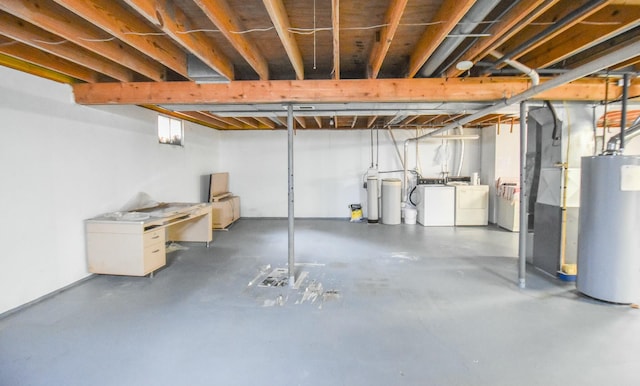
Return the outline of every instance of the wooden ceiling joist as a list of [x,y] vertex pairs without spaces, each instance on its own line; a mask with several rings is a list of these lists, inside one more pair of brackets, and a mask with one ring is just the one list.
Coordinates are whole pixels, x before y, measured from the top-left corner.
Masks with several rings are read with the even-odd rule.
[[[239,104],[262,103],[346,103],[355,101],[366,102],[440,102],[444,101],[457,102],[492,102],[521,93],[529,88],[529,79],[508,77],[496,78],[459,78],[443,79],[435,78],[413,79],[380,79],[334,80],[278,81],[254,81],[232,82],[228,84],[197,84],[193,82],[174,82],[156,83],[148,82],[83,84],[73,85],[77,104],[198,104],[221,103]],[[605,88],[603,79],[584,79],[560,86],[536,95],[533,99],[546,100],[568,100],[597,101],[604,100]],[[620,86],[611,86],[609,92],[610,98],[620,94]],[[640,85],[632,85],[630,94],[638,93]],[[549,79],[543,77],[542,82]]]
[[[79,47],[72,43],[61,44],[57,44],[61,38],[19,18],[4,12],[0,11],[0,34],[47,53],[51,59],[54,55],[69,63],[75,63],[76,67],[75,72],[84,72],[88,74],[86,71],[82,71],[77,67],[81,66],[96,72],[101,73],[117,80],[128,82],[133,81],[133,72],[96,54],[83,48]],[[33,58],[34,53],[32,49],[28,51]],[[94,83],[98,79],[90,76]],[[59,66],[63,61],[56,61]],[[13,47],[14,54],[17,47]],[[81,77],[77,79],[87,80]]]
[[300,80],[304,79],[304,66],[302,56],[295,38],[290,30],[291,28],[287,12],[282,0],[262,0],[282,43],[292,65],[296,75],[296,79]]
[[204,33],[197,31],[191,31],[193,24],[180,8],[176,4],[168,2],[151,0],[123,0],[129,5],[149,21],[164,32],[178,44],[197,57],[203,62],[223,76],[230,80],[234,79],[234,70],[231,62],[218,48],[215,42]]
[[158,31],[152,28],[119,3],[111,0],[53,0],[58,4],[88,21],[96,25],[111,35],[128,44],[144,54],[150,57],[184,77],[188,77],[186,55],[174,42],[167,37],[158,35]]
[[255,117],[255,118],[259,123],[267,128],[272,129],[276,128],[275,127],[275,123],[271,120],[267,118],[261,117]]
[[432,20],[434,24],[428,26],[421,37],[409,59],[408,78],[414,77],[441,43],[475,2],[477,0],[445,0],[442,4]]
[[[573,58],[566,60],[563,64],[565,68],[572,69],[578,67],[623,48],[635,43],[640,42],[640,33],[633,34],[634,30],[629,32],[619,35],[600,45],[589,48]],[[621,66],[625,67],[624,62],[609,69],[613,70],[617,69]]]
[[245,29],[238,17],[225,0],[212,1],[194,0],[194,1],[240,54],[251,66],[258,75],[261,80],[269,80],[269,70],[267,62],[254,42],[245,35],[238,33]]
[[374,116],[369,117],[367,121],[366,128],[371,128],[375,122],[378,117],[374,115]]
[[142,107],[179,119],[181,119],[198,124],[203,126],[208,127],[215,129],[228,129],[228,126],[216,120],[210,119],[206,114],[199,112],[177,112],[169,110],[153,105],[142,105]]
[[307,127],[306,121],[304,117],[298,116],[294,116],[295,121],[298,123],[301,128],[306,129]]
[[[603,8],[613,0],[603,0],[599,1],[589,0],[576,0],[567,2],[558,2],[552,9],[535,20],[536,25],[531,25],[501,46],[498,50],[511,59],[516,60],[546,43],[575,26]],[[568,17],[581,7],[587,9],[569,20],[565,20],[562,25],[558,26],[558,22]],[[554,30],[535,41],[530,41],[541,33],[552,28]],[[521,49],[522,45],[526,45],[526,49]]]
[[97,82],[100,78],[100,74],[77,64],[49,53],[23,44],[15,41],[5,41],[5,39],[0,39],[0,53],[7,55],[16,59],[54,71],[76,79],[91,83]]
[[246,126],[243,122],[238,119],[229,117],[222,117],[222,116],[210,113],[204,113],[207,115],[219,121],[223,122],[229,126],[229,128],[246,128]]
[[369,74],[369,78],[377,78],[378,75],[394,37],[407,4],[408,0],[391,0],[384,19],[383,26],[379,34],[379,40],[374,45],[370,55],[368,68]]
[[166,77],[165,68],[149,58],[143,57],[135,49],[123,44],[92,24],[60,7],[49,0],[1,0],[0,9],[19,18],[61,37],[61,39],[73,43],[134,71],[152,80],[163,81]]
[[331,0],[332,8],[332,30],[333,52],[333,79],[340,79],[340,11],[339,0]]
[[47,68],[19,59],[17,59],[11,56],[0,53],[0,65],[47,79],[62,83],[72,84],[76,82],[76,79],[57,71],[53,71]]
[[[524,20],[533,20],[560,0],[536,0],[534,1],[521,1],[510,10],[503,18],[502,22],[494,25],[487,31],[488,37],[481,38],[463,55],[459,61],[470,61],[474,63],[486,56],[493,50],[517,33],[526,26]],[[454,67],[456,63],[451,63],[451,67],[445,73],[445,77],[457,77],[465,72]]]
[[[577,25],[569,31],[547,42],[536,49],[521,57],[520,61],[532,68],[543,68],[561,61],[579,52],[605,41],[614,36],[640,25],[640,7],[618,4],[606,7],[595,13],[582,24]],[[600,28],[592,28],[596,23]]]

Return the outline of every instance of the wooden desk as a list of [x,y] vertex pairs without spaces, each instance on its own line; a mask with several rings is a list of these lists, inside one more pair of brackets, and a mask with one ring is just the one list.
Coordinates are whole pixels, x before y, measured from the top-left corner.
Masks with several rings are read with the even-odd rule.
[[212,240],[212,209],[210,204],[172,203],[140,211],[108,213],[85,221],[85,226],[87,241],[88,270],[93,273],[119,275],[142,276],[152,273],[166,264],[165,242],[173,241],[206,242],[207,248]]

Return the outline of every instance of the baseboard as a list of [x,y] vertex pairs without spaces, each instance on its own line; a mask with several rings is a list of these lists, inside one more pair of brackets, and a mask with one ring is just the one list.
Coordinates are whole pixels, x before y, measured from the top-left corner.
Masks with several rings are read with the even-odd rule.
[[0,320],[22,311],[43,301],[51,298],[61,293],[77,286],[89,280],[94,278],[97,274],[91,274],[79,280],[67,285],[52,292],[44,295],[36,299],[4,312],[0,314]]

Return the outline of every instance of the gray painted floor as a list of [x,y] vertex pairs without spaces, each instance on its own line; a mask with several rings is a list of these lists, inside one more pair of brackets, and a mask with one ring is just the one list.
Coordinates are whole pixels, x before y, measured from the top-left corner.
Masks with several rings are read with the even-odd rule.
[[[215,241],[209,249],[199,244],[185,244],[190,250],[171,252],[168,265],[152,278],[98,276],[42,302],[0,320],[0,385],[639,385],[640,310],[605,304],[578,295],[572,284],[564,284],[529,269],[526,291],[517,288],[517,235],[494,228],[428,228],[412,225],[393,226],[358,224],[337,220],[297,220],[296,238],[297,271],[309,273],[299,290],[248,285],[267,266],[284,268],[287,260],[286,220],[241,220],[228,232],[215,232]],[[306,288],[323,287],[315,301]]]

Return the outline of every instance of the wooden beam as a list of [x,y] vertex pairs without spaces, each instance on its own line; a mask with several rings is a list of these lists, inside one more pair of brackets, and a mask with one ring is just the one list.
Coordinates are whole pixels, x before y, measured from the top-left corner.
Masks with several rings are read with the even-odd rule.
[[[127,82],[134,80],[133,73],[127,69],[96,54],[72,43],[58,44],[62,39],[58,36],[48,32],[32,24],[10,14],[0,11],[0,34],[9,37],[14,40],[19,41],[26,45],[36,48],[48,54],[50,59],[54,56],[61,58],[68,64],[75,63],[76,67],[74,71],[86,74],[77,79],[87,80],[83,77],[88,75],[87,70],[82,71],[77,68],[79,66],[104,74],[114,79]],[[57,61],[58,66],[62,64],[62,61]],[[96,77],[91,83],[97,81]],[[74,76],[68,73],[62,72],[68,75]],[[33,58],[32,50],[30,56]],[[93,78],[93,74],[89,77]]]
[[276,117],[275,119],[279,121],[282,127],[283,125],[286,129],[288,125],[287,120],[285,117]]
[[[220,103],[239,104],[262,103],[337,103],[360,102],[422,102],[467,101],[492,102],[513,96],[527,90],[530,86],[529,79],[509,77],[496,78],[490,77],[458,78],[374,79],[279,81],[237,81],[226,84],[197,84],[193,82],[168,82],[160,83],[146,82],[83,84],[74,85],[74,92],[77,103],[84,104],[203,104]],[[604,100],[604,80],[590,78],[569,83],[536,95],[534,99],[589,101],[597,101]],[[615,86],[610,88],[610,97],[618,94],[621,89]],[[550,78],[543,78],[540,82],[544,82]]]
[[541,45],[536,49],[521,57],[520,61],[532,68],[543,68],[561,61],[582,51],[607,40],[617,35],[640,25],[640,6],[614,5],[605,8],[594,14],[583,23],[576,25],[568,31]]
[[275,123],[271,120],[267,118],[261,117],[254,117],[254,119],[264,126],[270,129],[274,129],[275,127]]
[[258,122],[252,118],[248,117],[236,117],[233,119],[235,119],[241,122],[248,127],[253,128],[259,128],[259,126],[260,126]]
[[587,11],[567,22],[557,29],[529,45],[526,50],[523,50],[516,55],[510,54],[539,33],[545,30],[558,21],[566,17],[578,8],[594,0],[575,0],[568,2],[560,2],[554,7],[547,12],[536,19],[536,25],[530,25],[499,48],[499,51],[506,55],[511,55],[510,59],[516,60],[551,40],[562,34],[574,26],[587,18],[607,5],[612,0],[603,0],[598,5],[591,8]]
[[179,119],[185,120],[191,122],[207,127],[214,129],[228,129],[228,127],[224,124],[211,119],[203,113],[199,112],[176,112],[162,108],[158,106],[152,105],[144,105],[140,107],[142,107]]
[[[247,37],[247,35],[238,33],[245,30],[245,29],[235,12],[228,4],[226,0],[218,0],[214,2],[209,0],[195,0],[195,2],[215,25],[231,44],[250,65],[262,80],[269,80],[269,70],[267,62],[254,42]],[[145,0],[155,2],[157,0]]]
[[611,68],[613,70],[622,70],[628,67],[632,67],[634,68],[630,71],[638,72],[638,63],[640,63],[640,56],[636,57],[623,62],[619,63]]
[[[528,24],[527,22],[533,20],[560,0],[546,1],[548,0],[537,0],[533,1],[521,1],[516,5],[504,16],[500,22],[493,25],[486,33],[492,36],[481,38],[472,46],[466,51],[459,61],[471,61],[475,63],[479,60],[486,56],[493,50],[517,33]],[[444,75],[447,77],[457,77],[465,72],[455,68],[455,63],[451,63],[449,68]]]
[[0,53],[10,56],[16,59],[54,71],[76,79],[91,83],[98,82],[100,78],[100,74],[96,72],[54,55],[37,49],[15,41],[6,42],[5,39],[0,39]]
[[380,70],[396,32],[407,4],[408,0],[391,0],[387,9],[383,23],[384,25],[380,31],[379,37],[379,41],[375,42],[369,58],[368,71],[368,78],[377,78]]
[[142,53],[152,58],[181,75],[188,77],[187,72],[186,54],[175,44],[165,36],[157,36],[158,30],[150,28],[148,24],[141,20],[118,2],[110,0],[53,0],[57,3],[133,47]]
[[176,4],[170,2],[151,0],[123,0],[129,5],[150,22],[160,29],[186,50],[197,57],[204,63],[216,71],[223,76],[230,80],[234,80],[234,72],[233,65],[229,59],[222,53],[215,42],[203,32],[191,31],[195,28],[193,23]]
[[367,122],[366,128],[371,128],[372,126],[375,122],[378,117],[379,116],[373,116],[369,117],[368,121]]
[[[583,65],[591,61],[592,61],[635,43],[640,42],[640,34],[634,33],[634,31],[630,31],[612,38],[601,44],[583,51],[577,55],[566,60],[562,65],[568,69],[572,69]],[[610,68],[611,69],[616,69],[617,65]]]
[[246,127],[244,123],[234,118],[228,117],[223,117],[215,114],[209,113],[205,113],[208,115],[215,119],[216,119],[223,122],[229,126],[229,128],[235,127],[238,128],[242,128]]
[[351,129],[355,129],[354,128],[357,122],[358,118],[357,114],[355,117],[354,115],[351,125]]
[[222,128],[226,129],[230,129],[232,126],[222,120],[221,120],[216,116],[208,112],[204,111],[200,111],[198,112],[194,112],[192,113],[197,113],[207,117],[211,122],[217,122],[217,126],[218,125]]
[[410,78],[414,77],[428,59],[451,31],[477,0],[444,0],[444,1],[435,15],[432,21],[436,23],[427,27],[410,57],[409,63],[408,76]]
[[62,83],[72,84],[76,82],[76,79],[66,75],[28,62],[0,53],[0,65],[47,79]]
[[318,126],[318,128],[322,129],[322,121],[321,117],[317,116],[314,116],[315,121]]
[[165,68],[149,58],[144,57],[132,48],[118,41],[90,23],[71,13],[49,0],[1,0],[0,9],[19,18],[61,37],[61,38],[84,48],[132,70],[152,80],[161,81],[165,79]]
[[300,116],[296,116],[293,118],[297,121],[301,128],[306,129],[307,127],[306,119],[304,117]]
[[339,0],[331,0],[332,8],[332,30],[333,52],[333,79],[340,79],[340,19],[339,4]]
[[304,79],[304,65],[300,51],[294,36],[290,31],[291,26],[289,20],[285,7],[282,0],[263,0],[264,4],[283,45],[295,72],[298,80]]

